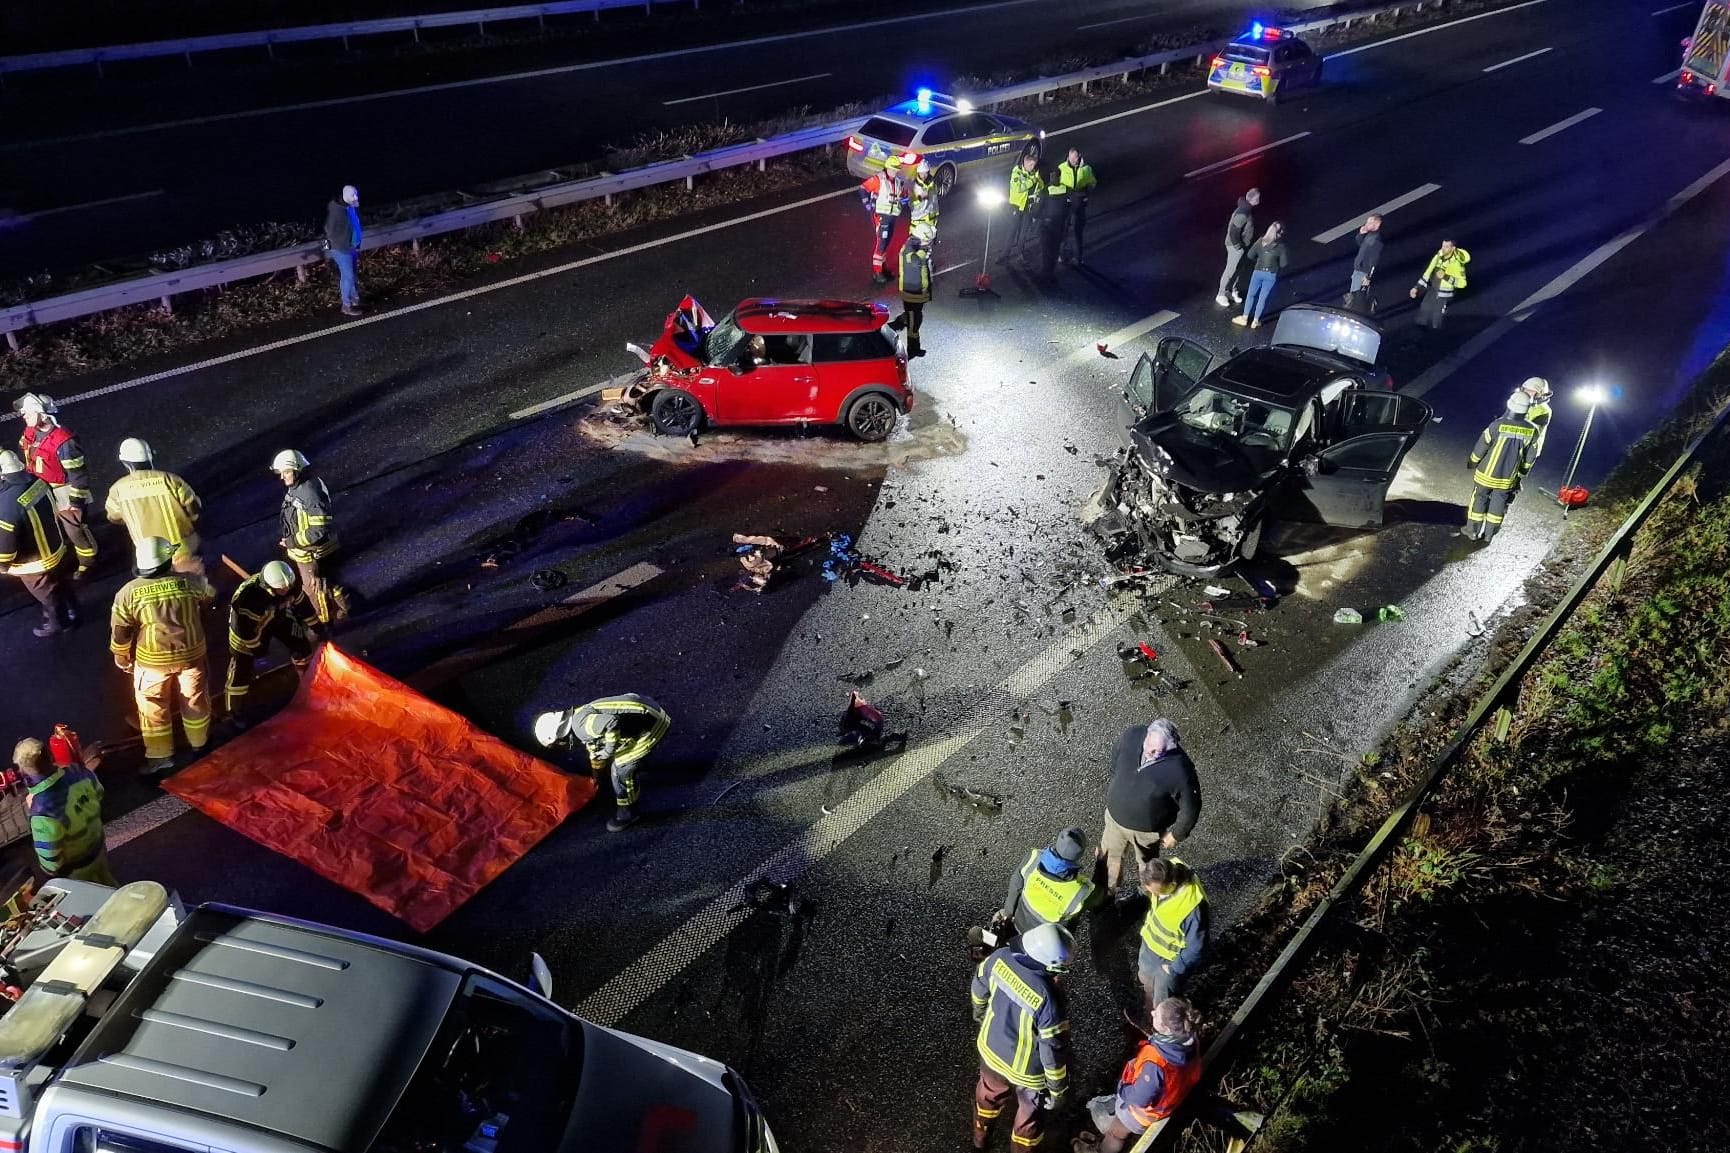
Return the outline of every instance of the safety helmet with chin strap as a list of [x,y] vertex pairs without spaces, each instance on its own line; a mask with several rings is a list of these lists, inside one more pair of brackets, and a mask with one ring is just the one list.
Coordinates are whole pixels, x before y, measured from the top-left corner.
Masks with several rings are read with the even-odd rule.
[[119,445],[118,458],[122,463],[131,465],[149,467],[153,466],[153,451],[147,442],[139,438],[127,438]]
[[536,740],[544,747],[551,748],[567,738],[572,730],[568,711],[544,712],[534,720],[533,730]]

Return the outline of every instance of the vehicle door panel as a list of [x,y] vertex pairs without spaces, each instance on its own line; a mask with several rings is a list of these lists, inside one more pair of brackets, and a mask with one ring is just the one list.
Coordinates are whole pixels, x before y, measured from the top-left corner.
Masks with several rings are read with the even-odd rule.
[[895,385],[897,374],[893,368],[895,353],[894,344],[881,332],[818,334],[812,339],[809,370],[814,370],[816,380],[800,395],[808,395],[807,418],[826,422],[839,420],[841,402],[857,388],[868,384]]
[[1415,438],[1413,434],[1395,431],[1380,431],[1357,436],[1332,445],[1310,458],[1310,465],[1297,473],[1282,496],[1282,514],[1293,519],[1316,520],[1335,527],[1354,528],[1372,527],[1382,524],[1387,493],[1402,461]]
[[810,362],[810,338],[775,335],[766,338],[768,360],[736,373],[729,370],[720,371],[720,413],[723,421],[767,424],[810,419],[814,415],[819,379],[817,370]]
[[1414,442],[1431,421],[1432,410],[1425,402],[1404,394],[1355,387],[1346,390],[1333,402],[1327,405],[1324,432],[1326,443],[1334,444],[1374,432],[1397,432],[1409,435]]

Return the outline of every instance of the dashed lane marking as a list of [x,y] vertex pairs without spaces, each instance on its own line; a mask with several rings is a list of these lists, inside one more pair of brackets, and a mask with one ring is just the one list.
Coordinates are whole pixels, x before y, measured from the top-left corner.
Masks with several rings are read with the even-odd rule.
[[662,101],[663,106],[671,106],[791,85],[832,76],[830,71],[782,80],[768,82],[693,96]]
[[1481,72],[1488,74],[1541,56],[1553,51],[1553,47],[1545,47],[1499,63],[1484,67]]
[[1603,110],[1594,106],[1523,138],[1519,142],[1523,145],[1533,145],[1580,123],[1600,113]]
[[107,848],[113,850],[139,838],[191,810],[190,806],[179,798],[171,795],[164,795],[104,825],[104,837]]
[[1129,117],[1136,116],[1181,102],[1207,95],[1210,90],[1203,88],[1198,90],[1158,101],[1048,132],[1048,138],[1083,130]]
[[1185,173],[1183,179],[1191,179],[1211,174],[1237,166],[1278,147],[1309,137],[1312,133],[1306,130],[1219,161]]
[[1673,12],[1696,7],[1696,4],[1691,0],[1687,2],[1667,6],[1654,11],[1650,14],[1654,17],[1661,16]]
[[1389,214],[1439,190],[1441,185],[1428,183],[1373,208],[1331,229],[1311,237],[1318,244],[1328,244],[1358,230],[1369,216]]
[[1113,26],[1125,23],[1147,20],[1152,18],[1158,13],[1144,13],[1102,21],[1075,26],[1077,30],[1086,30],[1103,27]]

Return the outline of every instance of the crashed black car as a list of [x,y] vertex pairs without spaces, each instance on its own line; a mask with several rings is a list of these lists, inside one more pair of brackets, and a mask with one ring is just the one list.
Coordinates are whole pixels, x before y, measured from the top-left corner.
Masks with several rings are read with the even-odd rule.
[[1123,447],[1112,460],[1105,485],[1096,498],[1095,527],[1115,559],[1143,556],[1181,575],[1207,576],[1255,555],[1269,518],[1311,520],[1352,529],[1380,525],[1388,489],[1404,458],[1432,418],[1428,404],[1392,390],[1392,380],[1378,364],[1382,330],[1363,316],[1331,307],[1298,304],[1282,311],[1270,345],[1238,353],[1214,369],[1211,352],[1178,336],[1160,340],[1155,354],[1140,357],[1122,398]]

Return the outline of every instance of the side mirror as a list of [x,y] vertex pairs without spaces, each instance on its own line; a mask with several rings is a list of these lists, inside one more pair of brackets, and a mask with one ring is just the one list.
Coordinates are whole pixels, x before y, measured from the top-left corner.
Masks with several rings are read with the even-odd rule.
[[531,968],[531,988],[545,998],[552,1000],[553,981],[549,966],[538,952],[532,952],[530,960]]

